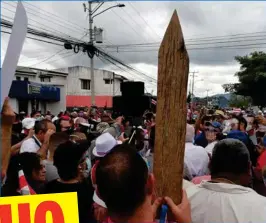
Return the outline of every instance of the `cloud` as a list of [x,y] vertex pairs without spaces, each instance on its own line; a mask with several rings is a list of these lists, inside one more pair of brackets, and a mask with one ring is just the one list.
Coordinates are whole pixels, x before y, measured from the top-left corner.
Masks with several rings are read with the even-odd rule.
[[[190,59],[190,71],[199,71],[197,78],[205,81],[198,81],[195,85],[195,93],[203,96],[209,88],[210,94],[223,93],[221,85],[225,83],[235,82],[238,80],[233,74],[240,68],[233,58],[237,55],[245,55],[255,50],[265,50],[266,25],[265,2],[118,2],[126,4],[126,8],[114,8],[94,18],[94,26],[104,27],[104,42],[101,46],[109,53],[115,56],[151,77],[157,78],[158,47],[175,8],[178,13]],[[65,37],[69,36],[88,41],[88,20],[83,8],[82,2],[58,2],[47,1],[43,2],[24,2],[28,15],[30,24],[37,28]],[[74,54],[69,51],[58,52],[61,47],[30,40],[26,40],[20,60],[20,65],[36,65],[36,67],[51,69],[77,65],[89,66],[89,59],[84,53]],[[149,78],[130,72],[126,72],[112,65],[104,63],[100,59],[95,59],[95,67],[106,69],[122,74],[131,79],[145,81],[147,91],[156,91],[156,85],[148,82]],[[3,16],[13,17],[15,2],[1,3]],[[149,47],[132,47],[104,48],[105,45],[116,45],[135,44],[137,43],[156,43]],[[1,33],[1,55],[3,59],[8,35]],[[115,2],[105,2],[101,9],[103,10],[117,3]],[[235,34],[251,33],[241,38]],[[225,48],[214,48],[218,46]]]

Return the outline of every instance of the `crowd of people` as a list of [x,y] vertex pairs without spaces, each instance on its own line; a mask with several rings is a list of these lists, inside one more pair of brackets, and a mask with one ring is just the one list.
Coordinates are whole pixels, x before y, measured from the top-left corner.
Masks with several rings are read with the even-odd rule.
[[[153,173],[153,159],[155,143],[156,115],[151,112],[145,112],[142,118],[137,120],[131,117],[126,117],[93,107],[85,111],[61,112],[54,117],[49,111],[44,115],[37,111],[32,112],[29,116],[25,113],[15,114],[6,99],[2,112],[2,146],[3,152],[1,196],[15,196],[72,192],[77,192],[80,223],[101,222],[125,223],[155,222],[162,204],[167,204],[172,221],[180,223],[218,223],[239,222],[262,223],[266,222],[266,137],[264,129],[266,125],[266,120],[262,113],[255,114],[249,113],[232,114],[219,110],[211,110],[203,109],[193,112],[197,117],[194,123],[187,119],[183,182],[183,196],[181,204],[175,204],[171,197],[157,197],[155,179]],[[171,178],[168,185],[171,186]]]

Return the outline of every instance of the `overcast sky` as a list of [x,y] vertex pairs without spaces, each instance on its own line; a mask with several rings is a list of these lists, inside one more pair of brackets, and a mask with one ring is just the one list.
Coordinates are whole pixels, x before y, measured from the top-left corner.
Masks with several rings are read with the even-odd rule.
[[[210,89],[209,94],[223,93],[222,84],[236,82],[237,78],[233,75],[239,70],[239,66],[234,60],[235,55],[245,55],[255,50],[265,50],[266,44],[263,40],[266,36],[266,2],[118,2],[126,4],[125,8],[114,8],[94,18],[94,25],[104,29],[104,45],[120,45],[153,43],[148,46],[105,48],[106,51],[142,72],[153,78],[157,78],[158,48],[173,12],[176,8],[180,20],[190,59],[190,71],[197,71],[195,79],[195,95],[200,96],[206,96],[206,92]],[[29,23],[32,28],[40,29],[58,35],[64,36],[68,35],[80,39],[89,41],[86,35],[88,24],[87,15],[84,11],[82,2],[59,2],[45,1],[24,3],[29,19]],[[35,41],[27,39],[24,45],[22,54],[20,58],[19,65],[51,69],[77,65],[89,66],[89,58],[81,53],[75,54],[65,50],[61,51],[63,47]],[[135,80],[145,80],[147,91],[156,93],[156,82],[144,76],[140,76],[134,73],[126,73],[114,66],[96,59],[95,67],[113,71]],[[14,16],[16,2],[1,2],[2,18],[11,20]],[[1,33],[1,60],[4,56],[10,35]],[[118,3],[114,1],[105,3],[98,12]]]

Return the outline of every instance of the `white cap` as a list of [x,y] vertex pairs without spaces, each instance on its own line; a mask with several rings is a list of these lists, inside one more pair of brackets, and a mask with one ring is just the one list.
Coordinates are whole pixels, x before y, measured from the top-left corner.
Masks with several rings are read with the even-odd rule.
[[[35,124],[35,119],[33,118],[26,118],[22,120],[22,128],[24,129],[28,129],[28,130],[33,128]],[[23,132],[24,134],[24,131]]]
[[113,147],[117,145],[118,144],[114,137],[109,133],[107,132],[101,135],[96,139],[95,146],[92,152],[94,156],[99,157],[103,157],[109,152],[113,149]]

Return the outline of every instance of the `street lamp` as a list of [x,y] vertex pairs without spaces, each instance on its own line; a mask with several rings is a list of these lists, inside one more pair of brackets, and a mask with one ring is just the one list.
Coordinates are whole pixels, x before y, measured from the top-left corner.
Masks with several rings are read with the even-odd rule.
[[[121,7],[119,8],[124,7],[126,6],[123,4],[118,4],[113,6],[112,6],[100,12],[93,16],[92,15],[92,19],[101,14],[111,9],[117,7]],[[93,15],[98,9],[91,14]]]
[[[99,3],[93,10],[92,7],[93,1],[88,1],[88,6],[89,22],[90,40],[90,45],[93,46],[93,25],[93,19],[97,16],[113,8],[117,7],[121,8],[126,6],[123,4],[118,4],[107,8],[100,12],[96,14],[95,14],[104,3],[104,2]],[[94,72],[94,68],[93,57],[93,53],[91,57],[90,57],[91,83],[91,104],[94,105],[95,105],[95,89]],[[85,13],[87,9],[85,5],[84,7]],[[93,50],[93,47],[92,48]]]

